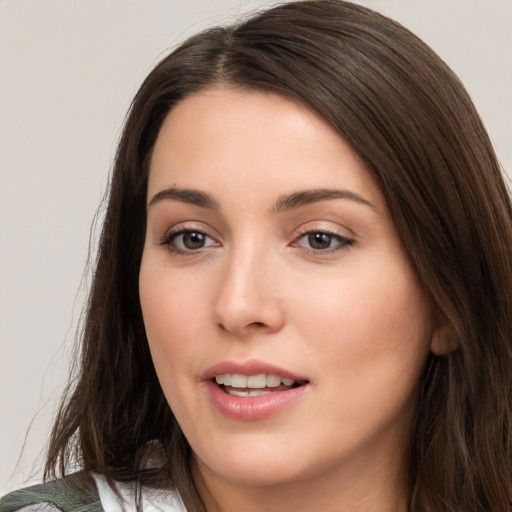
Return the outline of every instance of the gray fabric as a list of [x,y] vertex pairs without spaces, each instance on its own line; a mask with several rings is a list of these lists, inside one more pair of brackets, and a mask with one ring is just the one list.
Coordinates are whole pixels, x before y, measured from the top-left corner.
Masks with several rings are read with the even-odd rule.
[[79,484],[79,479],[75,476],[71,475],[66,478],[37,485],[18,490],[6,495],[0,499],[0,512],[13,512],[17,511],[22,512],[34,511],[89,512],[104,512],[97,492],[87,491],[82,488]]

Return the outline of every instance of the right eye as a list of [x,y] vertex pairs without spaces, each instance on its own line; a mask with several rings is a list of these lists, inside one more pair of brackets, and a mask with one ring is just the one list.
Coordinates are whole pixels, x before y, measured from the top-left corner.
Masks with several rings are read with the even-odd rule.
[[209,236],[205,233],[197,230],[180,230],[180,231],[172,233],[166,236],[164,244],[168,246],[171,251],[179,253],[187,253],[197,251],[210,246],[216,245],[216,242]]

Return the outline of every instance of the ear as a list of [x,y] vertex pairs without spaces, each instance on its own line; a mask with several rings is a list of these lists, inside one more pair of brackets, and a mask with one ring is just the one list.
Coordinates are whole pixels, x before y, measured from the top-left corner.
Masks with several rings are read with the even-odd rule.
[[459,345],[457,336],[452,326],[446,322],[436,328],[433,333],[430,346],[430,351],[434,354],[440,356],[448,355],[457,349]]

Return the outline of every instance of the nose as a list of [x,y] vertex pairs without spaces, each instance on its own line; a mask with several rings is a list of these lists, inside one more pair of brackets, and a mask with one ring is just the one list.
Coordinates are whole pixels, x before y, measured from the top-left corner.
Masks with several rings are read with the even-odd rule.
[[255,249],[247,248],[232,254],[225,263],[225,267],[214,303],[213,311],[214,321],[221,330],[228,332],[239,338],[246,338],[252,335],[272,333],[279,331],[284,323],[284,313],[280,290],[281,284],[278,279],[278,270],[272,262],[268,252]]

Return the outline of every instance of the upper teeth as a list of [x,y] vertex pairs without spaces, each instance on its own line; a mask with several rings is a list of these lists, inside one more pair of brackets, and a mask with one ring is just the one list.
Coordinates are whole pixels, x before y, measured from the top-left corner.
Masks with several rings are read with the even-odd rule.
[[260,374],[247,376],[240,374],[222,374],[215,377],[217,384],[224,384],[222,385],[238,388],[254,388],[277,387],[282,383],[287,386],[293,385],[296,381],[291,379],[272,374]]

